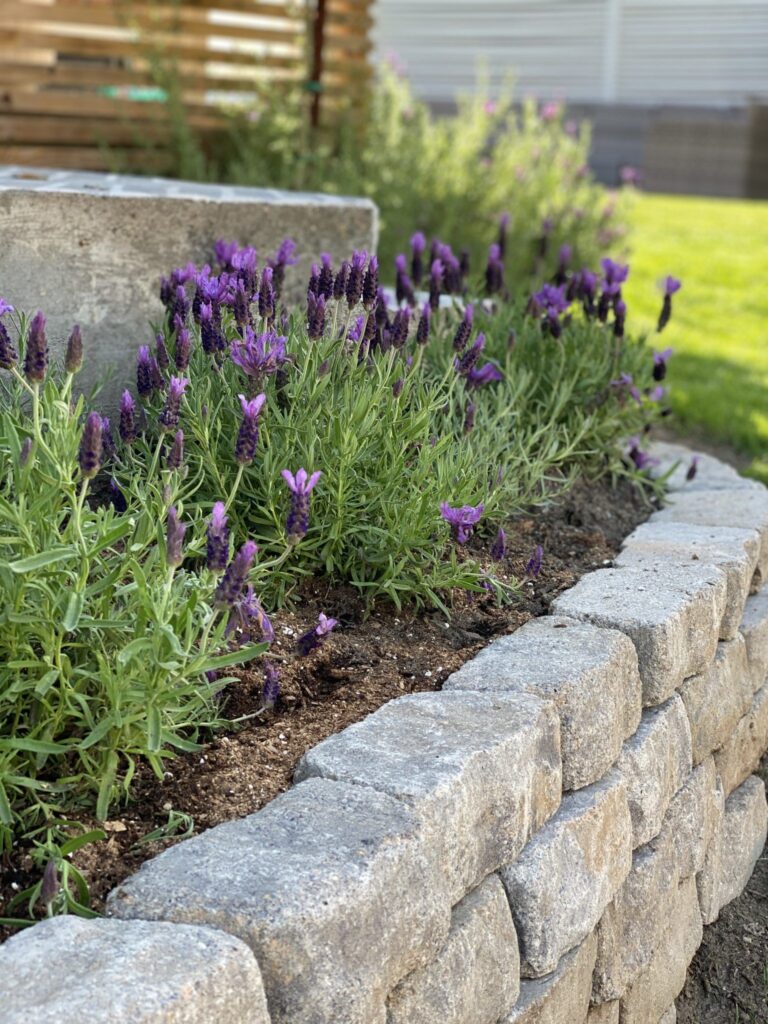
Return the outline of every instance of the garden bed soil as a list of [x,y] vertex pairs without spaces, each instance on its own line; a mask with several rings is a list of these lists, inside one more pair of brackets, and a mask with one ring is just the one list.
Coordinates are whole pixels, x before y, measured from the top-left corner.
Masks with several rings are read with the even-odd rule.
[[[305,587],[295,608],[272,617],[276,638],[269,655],[281,671],[281,695],[274,712],[255,718],[237,730],[219,734],[198,753],[181,756],[170,762],[162,783],[146,768],[140,769],[130,806],[115,809],[106,824],[81,816],[85,828],[103,827],[108,837],[77,852],[72,859],[88,880],[93,908],[102,910],[107,893],[142,863],[179,839],[161,839],[136,845],[147,833],[167,824],[170,810],[191,816],[195,833],[254,812],[289,787],[300,755],[326,737],[365,717],[384,703],[406,693],[439,689],[447,677],[496,636],[511,633],[532,617],[546,614],[552,601],[582,575],[611,562],[625,537],[653,511],[649,495],[625,481],[576,484],[565,497],[537,515],[516,520],[508,530],[507,557],[493,569],[502,579],[525,579],[525,566],[539,543],[543,548],[543,566],[537,578],[527,580],[511,604],[500,608],[490,596],[457,594],[450,623],[440,612],[429,610],[415,613],[379,603],[370,616],[356,591],[315,581]],[[23,910],[9,915],[7,901],[40,877],[26,849],[18,848],[2,864],[0,876],[0,916],[23,916]],[[263,673],[246,671],[228,689],[223,712],[230,718],[253,714],[261,705]],[[320,649],[304,659],[296,656],[295,640],[316,622],[320,610],[340,621]],[[11,933],[0,928],[0,942]],[[487,549],[477,543],[478,556]]]

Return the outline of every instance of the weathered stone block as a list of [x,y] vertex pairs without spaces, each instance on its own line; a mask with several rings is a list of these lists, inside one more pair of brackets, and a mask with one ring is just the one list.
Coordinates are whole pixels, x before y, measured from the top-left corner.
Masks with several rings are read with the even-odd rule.
[[716,768],[727,796],[743,782],[752,772],[756,771],[762,757],[768,747],[768,683],[753,696],[749,712],[737,724],[730,738],[714,755]]
[[73,323],[81,324],[86,352],[85,368],[77,383],[87,390],[97,382],[107,382],[100,398],[106,408],[117,405],[121,389],[133,377],[137,346],[151,340],[148,323],[162,319],[158,282],[172,267],[211,262],[213,244],[218,238],[233,239],[258,248],[261,267],[286,236],[298,242],[299,265],[288,270],[285,290],[297,302],[303,295],[311,264],[326,250],[337,260],[348,257],[353,249],[375,250],[378,231],[378,212],[371,200],[136,177],[38,169],[22,177],[21,168],[0,168],[0,217],[6,242],[0,250],[0,274],[4,297],[20,310],[46,312],[52,353],[61,356]]
[[591,1006],[587,1018],[586,1024],[619,1024],[619,1016],[620,1004],[618,999],[613,1001]]
[[[757,482],[741,476],[735,468],[708,454],[692,451],[681,445],[665,442],[654,442],[650,447],[650,454],[657,461],[651,470],[653,477],[659,477],[666,473],[677,463],[676,467],[665,483],[669,492],[683,491],[753,489],[760,486]],[[695,478],[689,481],[686,477],[694,454],[697,459]]]
[[389,996],[387,1024],[494,1024],[513,1007],[519,995],[519,959],[517,939],[506,896],[498,876],[492,875],[453,908],[450,934],[434,961],[405,978]]
[[663,1015],[658,1024],[676,1024],[677,1019],[676,1006],[673,1002],[672,1004]]
[[138,921],[86,920],[69,916],[49,919],[13,937],[0,947],[0,1018],[4,1024],[59,1024],[67,1020],[108,1021],[112,1024],[209,1024],[230,1021],[240,1024],[270,1024],[258,963],[247,946],[232,936],[207,928]]
[[737,636],[745,603],[750,590],[760,550],[760,537],[756,530],[748,530],[657,521],[640,524],[626,540],[622,551],[614,563],[618,566],[636,567],[655,562],[670,562],[683,565],[692,563],[716,566],[726,573],[727,584],[726,606],[720,629],[720,639],[731,639]]
[[699,872],[703,868],[707,850],[721,826],[725,796],[722,783],[716,770],[714,757],[709,756],[693,770],[684,784],[673,797],[663,823],[661,836],[671,844],[678,879],[684,879]]
[[615,630],[606,630],[570,619],[551,616],[531,620],[514,633],[494,641],[445,681],[444,690],[516,692],[528,692],[553,702],[560,716],[564,790],[578,789],[602,778],[616,760],[624,739],[635,731],[640,718],[641,686],[634,646],[625,635]]
[[697,877],[699,897],[704,923],[708,924],[716,920],[722,907],[738,896],[746,885],[765,844],[768,831],[768,806],[766,800],[764,783],[757,776],[751,776],[726,799],[722,825],[709,848],[703,869]]
[[432,961],[448,935],[451,913],[446,888],[424,843],[424,829],[403,801],[361,786],[311,779],[285,792],[256,814],[219,826],[171,848],[146,863],[110,895],[108,909],[113,916],[211,925],[244,940],[254,952],[260,966],[273,1024],[385,1024],[385,997],[404,976]]
[[621,1000],[620,1024],[657,1024],[684,986],[688,966],[702,940],[703,934],[702,920],[697,897],[695,879],[691,877],[681,882],[673,895],[672,903],[667,908],[666,925],[651,962],[632,982]]
[[676,694],[663,705],[645,711],[637,732],[625,744],[616,766],[627,783],[629,807],[632,819],[633,847],[641,846],[658,834],[671,799],[690,774],[692,763],[692,751],[690,726],[681,698]]
[[620,568],[599,570],[582,577],[574,587],[559,596],[552,606],[556,613],[592,622],[600,626],[619,629],[632,639],[637,650],[645,706],[660,704],[670,696],[683,679],[704,669],[714,656],[725,607],[727,586],[725,573],[715,567],[695,566],[653,566],[640,568]]
[[681,491],[671,496],[669,505],[651,517],[651,522],[680,522],[698,525],[751,529],[760,532],[761,544],[756,576],[759,585],[765,580],[768,566],[768,490],[759,484],[748,488]]
[[625,781],[619,776],[613,775],[602,781],[565,797],[558,812],[527,845],[517,860],[502,870],[501,877],[507,892],[520,943],[522,977],[539,977],[554,970],[563,955],[583,941],[595,928],[606,906],[623,883],[632,865],[631,825]]
[[740,629],[746,643],[747,657],[753,690],[759,690],[768,680],[768,587],[766,587],[747,599]]
[[585,1024],[588,1015],[592,972],[595,960],[596,938],[593,933],[578,947],[562,958],[557,968],[552,974],[540,979],[522,981],[519,999],[511,1012],[501,1020],[500,1024]]
[[691,731],[693,763],[697,764],[729,739],[741,718],[750,710],[752,698],[752,686],[747,664],[746,645],[740,635],[736,640],[719,644],[714,662],[705,671],[686,680],[679,690],[690,723]]
[[453,903],[489,874],[515,857],[529,838],[559,806],[561,790],[558,714],[551,705],[527,694],[447,692],[414,694],[391,701],[360,722],[323,741],[303,756],[295,774],[298,780],[315,775],[371,788],[405,801],[424,824],[433,856],[446,880]]

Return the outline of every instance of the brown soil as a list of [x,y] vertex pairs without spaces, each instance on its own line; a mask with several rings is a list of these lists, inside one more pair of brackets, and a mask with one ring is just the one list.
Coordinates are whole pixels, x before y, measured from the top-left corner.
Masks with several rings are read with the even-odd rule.
[[[225,821],[253,813],[290,785],[295,765],[305,750],[403,693],[439,689],[446,678],[493,637],[514,631],[530,618],[546,613],[553,599],[586,572],[610,563],[624,537],[652,511],[648,497],[625,481],[613,486],[608,482],[576,485],[562,501],[533,518],[518,519],[508,531],[508,553],[496,574],[511,581],[525,577],[525,567],[537,544],[544,546],[543,566],[537,579],[525,581],[521,594],[509,605],[501,608],[488,596],[457,595],[450,622],[440,612],[399,612],[389,606],[379,605],[369,617],[355,590],[331,587],[318,580],[306,589],[298,610],[273,616],[276,639],[269,654],[281,671],[281,696],[274,712],[250,720],[238,730],[220,734],[198,754],[185,755],[170,763],[164,781],[160,782],[146,769],[139,772],[131,805],[114,811],[111,820],[102,825],[108,837],[77,852],[72,859],[87,879],[94,909],[101,910],[106,893],[141,864],[176,840],[162,839],[135,845],[144,835],[167,824],[171,809],[192,816],[196,833]],[[7,903],[15,894],[40,878],[26,849],[15,849],[0,878],[0,917],[8,916]],[[224,713],[232,719],[259,711],[263,681],[261,673],[247,672],[228,689]],[[295,655],[296,638],[316,622],[319,610],[339,620],[339,626],[320,649],[304,659]],[[85,827],[100,827],[97,822],[82,817]],[[0,941],[10,933],[0,928]]]
[[[677,1024],[768,1024],[768,847],[767,845],[743,894],[722,909],[718,921],[705,928],[703,941],[689,969],[685,987],[677,1002]],[[763,760],[759,774],[768,781],[768,757]]]

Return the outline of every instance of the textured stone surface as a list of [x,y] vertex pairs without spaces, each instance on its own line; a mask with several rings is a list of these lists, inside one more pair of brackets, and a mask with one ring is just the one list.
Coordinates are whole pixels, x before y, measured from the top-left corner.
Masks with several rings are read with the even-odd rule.
[[683,679],[704,669],[714,657],[720,624],[724,615],[727,588],[725,574],[715,567],[654,565],[649,567],[604,569],[586,575],[572,588],[559,596],[552,607],[556,613],[619,629],[631,638],[636,646],[643,689],[643,703],[647,706],[659,704],[668,698]]
[[501,1020],[499,1024],[585,1024],[589,1010],[591,978],[595,960],[596,938],[592,933],[579,947],[563,957],[557,968],[552,974],[540,979],[522,981],[520,996],[513,1010]]
[[554,970],[562,956],[583,941],[595,928],[604,909],[624,881],[632,865],[631,826],[625,781],[616,774],[603,781],[564,797],[559,811],[528,844],[516,861],[502,870],[502,880],[507,892],[520,943],[522,977],[539,977]]
[[160,320],[159,281],[172,267],[210,262],[214,240],[224,237],[257,247],[262,264],[286,236],[298,242],[299,264],[288,271],[285,288],[298,300],[303,294],[311,263],[327,250],[337,259],[348,257],[353,248],[374,249],[377,235],[377,208],[368,200],[203,184],[140,177],[34,170],[34,177],[18,178],[18,168],[3,168],[0,174],[0,221],[6,242],[0,251],[0,275],[4,297],[21,311],[45,310],[48,320],[48,334],[52,352],[61,356],[73,322],[81,324],[86,354],[85,370],[77,379],[85,390],[97,380],[109,380],[101,399],[107,407],[115,405],[121,389],[132,376],[138,346],[151,340],[149,321]]
[[682,491],[670,496],[669,505],[651,517],[651,522],[667,521],[688,523],[698,525],[751,529],[758,530],[761,537],[761,545],[756,576],[759,583],[765,580],[768,566],[768,490],[761,485],[746,488]]
[[528,692],[554,702],[560,717],[564,790],[577,789],[600,779],[614,763],[625,738],[635,731],[640,718],[641,686],[634,647],[625,635],[615,630],[606,630],[570,619],[551,616],[531,620],[514,633],[494,641],[452,675],[445,683],[443,690],[519,692]]
[[743,716],[750,710],[752,698],[752,687],[747,665],[746,646],[740,635],[736,640],[719,644],[714,662],[705,671],[686,680],[679,690],[688,716],[691,732],[693,763],[697,764],[729,739]]
[[678,879],[684,879],[702,870],[708,848],[720,829],[723,815],[725,794],[722,783],[716,769],[714,759],[711,755],[693,770],[684,784],[673,797],[663,823],[661,835],[671,843]]
[[746,644],[749,669],[752,682],[753,690],[759,690],[768,680],[768,586],[747,599],[740,628]]
[[748,712],[737,724],[729,740],[713,756],[726,796],[739,786],[752,772],[756,771],[762,756],[768,748],[768,683],[754,695]]
[[658,1024],[676,1024],[677,1019],[676,1008],[674,1002],[663,1015]]
[[494,1024],[514,1006],[519,994],[519,961],[517,939],[505,892],[497,875],[491,875],[453,909],[450,935],[434,961],[403,980],[389,997],[387,1024]]
[[720,639],[733,639],[738,633],[745,602],[750,590],[760,551],[760,537],[756,530],[748,530],[657,521],[640,524],[626,540],[622,551],[614,563],[618,566],[640,566],[649,562],[668,560],[677,564],[695,563],[716,566],[725,572],[727,581],[726,605],[720,629]]
[[208,924],[247,941],[259,962],[273,1024],[385,1024],[385,997],[405,975],[433,960],[449,931],[450,907],[444,883],[425,850],[423,829],[404,802],[367,788],[312,778],[281,795],[256,814],[214,828],[173,847],[147,862],[109,896],[108,911],[120,917]]
[[[731,466],[710,455],[700,452],[695,452],[681,445],[665,442],[654,442],[649,449],[651,456],[658,461],[651,471],[654,477],[662,476],[678,464],[665,483],[670,492],[684,491],[754,489],[760,486],[756,481],[743,477]],[[688,481],[686,477],[694,454],[698,460],[694,480]]]
[[618,999],[613,1001],[591,1006],[587,1018],[586,1024],[619,1024],[619,1016],[620,1004]]
[[86,920],[68,916],[46,920],[0,945],[0,1020],[5,1024],[60,1024],[67,1019],[124,1024],[270,1024],[258,965],[249,948],[235,938],[212,929],[136,921]]
[[695,881],[692,877],[681,882],[674,893],[671,903],[666,907],[666,920],[660,941],[648,966],[635,978],[622,998],[620,1016],[621,1024],[657,1024],[684,986],[688,966],[702,940],[703,934],[702,920],[697,897]]
[[561,790],[558,716],[551,705],[527,694],[445,692],[414,694],[389,702],[362,721],[323,741],[304,755],[296,771],[297,780],[314,775],[373,788],[407,802],[425,826],[430,848],[455,902],[490,873],[515,857],[527,840],[559,806]]
[[697,877],[700,904],[705,925],[716,920],[722,907],[739,895],[746,885],[765,844],[768,827],[768,812],[764,783],[757,776],[751,776],[727,798],[721,828],[710,845],[703,870]]
[[629,806],[632,820],[633,848],[642,845],[658,834],[671,799],[689,775],[692,765],[692,752],[690,726],[681,698],[676,694],[662,705],[645,711],[637,732],[625,744],[616,767],[627,782]]

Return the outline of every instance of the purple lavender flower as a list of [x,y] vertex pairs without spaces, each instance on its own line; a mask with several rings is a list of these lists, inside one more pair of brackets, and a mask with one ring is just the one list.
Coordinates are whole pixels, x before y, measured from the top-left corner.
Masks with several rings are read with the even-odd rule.
[[392,393],[394,398],[399,398],[403,391],[404,385],[404,378],[400,377],[394,383],[392,387]]
[[363,331],[366,324],[366,319],[364,316],[360,316],[355,319],[354,323],[350,328],[347,334],[347,340],[356,343],[362,340]]
[[629,266],[619,264],[608,258],[602,258],[601,263],[604,274],[604,283],[608,285],[619,285],[625,282],[629,274]]
[[176,508],[172,506],[168,509],[167,520],[166,543],[166,561],[169,567],[179,567],[183,561],[183,542],[187,526],[180,522]]
[[490,383],[501,381],[503,376],[499,369],[491,363],[487,361],[481,368],[471,367],[466,376],[466,383],[469,388],[477,388]]
[[273,319],[275,312],[275,294],[273,281],[274,271],[272,267],[267,266],[263,270],[259,287],[258,298],[258,308],[259,314],[264,320],[269,321]]
[[214,602],[217,607],[234,607],[240,599],[256,553],[258,549],[254,541],[248,540],[242,546],[229,564],[215,591]]
[[159,423],[162,430],[167,431],[175,429],[179,424],[181,401],[186,388],[189,383],[188,379],[179,377],[171,377],[165,404],[159,416]]
[[266,395],[262,393],[248,401],[243,394],[238,396],[242,408],[243,416],[235,446],[235,459],[241,465],[247,465],[253,461],[259,437],[259,419],[266,400]]
[[334,279],[333,288],[333,298],[338,301],[342,299],[346,292],[347,283],[350,271],[350,263],[346,260],[342,262],[339,270]]
[[306,656],[316,649],[332,631],[338,623],[338,620],[328,617],[324,613],[320,613],[318,617],[318,622],[316,626],[309,630],[297,639],[297,645],[298,653],[302,656]]
[[501,254],[501,250],[498,244],[492,244],[489,248],[488,259],[485,274],[486,291],[488,295],[500,294],[504,288],[504,263]]
[[377,257],[373,254],[369,259],[367,269],[363,280],[362,297],[363,306],[368,310],[371,310],[376,299],[378,288],[378,278],[379,270]]
[[128,506],[126,499],[115,478],[111,477],[109,483],[109,490],[110,502],[117,513],[121,514],[127,511]]
[[164,371],[168,369],[170,365],[170,360],[163,335],[159,333],[156,336],[156,358],[159,368]]
[[220,310],[217,305],[214,309],[213,303],[201,303],[200,310],[201,341],[203,349],[208,355],[225,350],[226,344],[222,329]]
[[175,365],[177,372],[183,373],[187,370],[189,366],[191,350],[190,341],[190,333],[187,328],[181,327],[176,333],[174,357]]
[[503,560],[506,554],[506,535],[504,530],[500,527],[496,537],[490,549],[490,556],[492,560],[499,562]]
[[444,265],[439,258],[432,261],[430,271],[429,294],[429,306],[432,311],[438,310],[439,306],[440,294],[443,282]]
[[102,440],[103,452],[105,457],[113,457],[116,453],[116,447],[112,433],[110,419],[104,415],[102,418]]
[[613,332],[616,338],[620,338],[624,337],[627,308],[626,304],[622,299],[618,299],[614,304],[614,315]]
[[[255,596],[253,586],[248,584],[245,595],[241,600],[241,611],[246,621],[251,620],[255,621],[263,640],[269,643],[273,643],[275,638],[274,628],[262,605]],[[250,628],[246,626],[246,630],[250,636]]]
[[640,183],[642,177],[640,171],[635,167],[628,165],[623,165],[620,170],[620,179],[622,184],[624,185],[637,187]]
[[536,310],[543,312],[549,316],[557,316],[567,311],[569,305],[566,295],[566,289],[564,285],[556,286],[548,283],[543,285],[541,289],[532,296],[532,302]]
[[316,471],[309,476],[304,468],[300,468],[294,476],[289,470],[283,470],[281,474],[291,492],[291,502],[286,524],[286,530],[289,542],[294,544],[306,535],[309,526],[310,506],[310,494],[322,475],[321,471]]
[[152,395],[154,388],[151,360],[150,354],[148,346],[141,346],[138,351],[137,360],[137,389],[140,398],[147,398]]
[[40,900],[50,912],[50,907],[60,890],[57,866],[56,860],[52,858],[48,860],[44,870],[40,893]]
[[346,284],[346,298],[349,308],[352,309],[360,303],[363,291],[364,272],[367,256],[366,251],[355,251],[350,262],[350,267]]
[[454,366],[459,376],[467,377],[475,366],[485,345],[485,337],[483,333],[479,333],[473,345],[459,357],[454,359]]
[[657,331],[660,333],[666,326],[671,318],[672,310],[672,295],[676,293],[682,286],[681,281],[671,276],[667,276],[664,283],[664,294],[662,307],[657,326]]
[[171,320],[178,318],[184,323],[186,323],[189,315],[190,307],[186,292],[182,283],[176,287],[174,301],[171,310]]
[[120,406],[120,415],[118,429],[119,434],[122,440],[125,444],[130,445],[136,440],[137,434],[135,417],[136,409],[135,401],[129,391],[125,390],[122,395]]
[[664,381],[667,373],[667,363],[674,351],[671,347],[659,352],[654,350],[653,361],[653,379],[658,382]]
[[322,294],[317,295],[312,293],[308,293],[307,315],[308,337],[312,340],[318,340],[322,338],[325,330],[326,312],[326,300]]
[[82,366],[83,354],[83,346],[82,335],[80,327],[76,324],[73,328],[68,339],[64,363],[65,372],[69,374],[74,374],[78,372]]
[[101,416],[95,412],[88,414],[81,438],[78,455],[78,461],[82,476],[87,479],[95,477],[101,467],[103,450],[103,421]]
[[467,304],[465,308],[463,317],[456,330],[453,342],[453,348],[455,352],[460,353],[465,349],[472,331],[473,321],[473,304]]
[[425,303],[422,309],[416,333],[416,342],[420,345],[425,345],[429,342],[431,312],[429,303]]
[[456,508],[452,507],[444,501],[440,506],[441,516],[451,527],[453,537],[460,544],[465,544],[471,535],[474,527],[479,522],[484,510],[483,502],[474,507],[467,505]]
[[426,240],[424,235],[421,231],[417,231],[411,238],[411,248],[412,252],[411,269],[411,277],[416,287],[420,285],[423,278],[424,271],[423,260],[423,254],[426,248]]
[[289,266],[295,265],[298,261],[295,254],[297,247],[295,242],[291,238],[286,238],[280,245],[274,257],[270,260],[268,265],[273,269],[273,285],[275,297],[279,298],[281,294],[284,281],[285,269]]
[[[11,370],[18,362],[18,353],[4,324],[0,321],[0,369]],[[5,300],[0,299],[1,316],[14,309]]]
[[319,275],[318,292],[326,301],[333,297],[334,276],[331,255],[324,251],[321,255],[321,266]]
[[688,468],[685,479],[689,482],[695,479],[697,473],[698,465],[700,457],[697,455],[693,455]]
[[272,329],[256,336],[251,328],[247,326],[244,341],[232,341],[230,348],[231,358],[247,375],[258,379],[266,375],[274,374],[287,359],[286,348],[287,338],[276,334]]
[[556,285],[563,285],[567,279],[567,273],[572,257],[572,247],[566,243],[560,247],[558,255],[558,262],[554,280]]
[[640,392],[634,382],[632,374],[622,373],[619,378],[610,382],[610,386],[618,390],[620,393],[624,391],[628,392],[631,396],[638,404],[642,404],[642,397]]
[[15,311],[15,308],[8,302],[4,298],[0,297],[0,318],[8,313]]
[[527,563],[525,567],[525,574],[530,578],[537,578],[541,571],[543,560],[543,549],[541,545],[537,545],[533,555]]
[[474,428],[476,411],[476,405],[472,402],[468,402],[465,411],[463,426],[463,432],[466,434],[470,433]]
[[280,691],[280,677],[278,669],[271,661],[264,660],[264,670],[265,680],[262,693],[262,704],[265,709],[271,710],[276,706]]
[[315,262],[311,266],[309,282],[307,288],[307,295],[308,301],[311,295],[315,297],[319,294],[320,267]]
[[396,300],[399,306],[404,302],[411,306],[415,305],[415,299],[412,282],[407,272],[407,262],[405,254],[398,254],[395,259],[396,278],[395,289]]
[[628,456],[637,471],[641,472],[653,465],[656,460],[652,459],[649,454],[641,449],[640,444],[640,439],[636,437],[631,437],[628,443]]
[[510,214],[505,212],[500,216],[498,224],[498,230],[497,245],[500,258],[503,260],[506,254],[508,228],[510,221]]
[[48,348],[45,330],[46,322],[43,313],[38,311],[32,320],[29,326],[24,362],[24,375],[30,383],[42,383],[45,379],[48,366]]
[[408,309],[400,309],[395,314],[390,333],[392,346],[397,349],[402,349],[405,345],[407,341],[410,323],[410,313]]
[[229,540],[228,519],[226,515],[224,502],[220,501],[214,504],[212,512],[207,529],[207,566],[210,571],[218,573],[223,572],[226,568],[229,556]]
[[166,464],[166,468],[171,471],[176,471],[181,469],[184,457],[184,431],[178,430],[175,435],[172,445],[167,457]]

